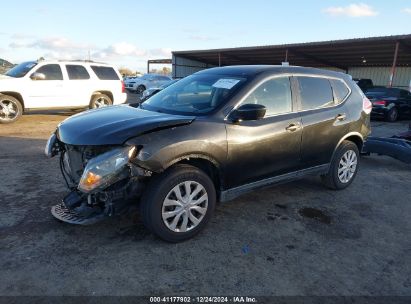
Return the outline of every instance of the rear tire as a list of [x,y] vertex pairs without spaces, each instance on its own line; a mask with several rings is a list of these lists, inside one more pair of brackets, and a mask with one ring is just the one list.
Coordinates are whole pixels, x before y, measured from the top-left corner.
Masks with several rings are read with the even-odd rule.
[[23,107],[20,101],[17,99],[11,96],[7,95],[1,95],[0,93],[0,124],[6,124],[16,122],[21,116],[23,112]]
[[112,105],[113,103],[112,99],[108,96],[104,94],[95,94],[94,96],[93,94],[90,104],[90,109],[95,109],[104,107]]
[[389,122],[394,122],[398,120],[399,114],[398,110],[395,106],[394,108],[390,109],[386,116],[386,120]]
[[162,239],[169,242],[179,242],[184,241],[193,237],[201,231],[206,226],[212,215],[216,204],[216,193],[214,185],[210,178],[202,171],[195,167],[187,165],[177,165],[161,174],[153,177],[148,184],[146,189],[141,199],[140,206],[141,217],[146,228]]
[[334,190],[341,190],[347,188],[353,181],[358,171],[359,165],[359,152],[358,148],[356,144],[350,141],[343,141],[341,145],[337,149],[331,162],[330,166],[329,171],[326,175],[321,176],[323,184],[327,187]]

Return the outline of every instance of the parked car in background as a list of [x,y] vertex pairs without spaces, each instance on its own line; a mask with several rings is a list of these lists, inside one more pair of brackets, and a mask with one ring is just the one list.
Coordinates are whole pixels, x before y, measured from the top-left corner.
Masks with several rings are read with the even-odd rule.
[[373,81],[370,79],[363,79],[355,78],[353,79],[356,83],[361,89],[364,93],[365,92],[370,89],[374,87]]
[[307,175],[320,175],[325,185],[331,189],[340,190],[350,186],[357,173],[363,144],[370,132],[370,120],[371,104],[349,75],[325,70],[297,67],[261,66],[231,66],[204,70],[184,78],[153,96],[139,106],[116,106],[73,116],[61,123],[49,140],[45,150],[49,157],[60,155],[61,170],[70,192],[62,201],[52,208],[52,214],[60,220],[74,224],[90,224],[113,215],[125,213],[133,204],[140,204],[140,214],[145,226],[162,239],[173,243],[191,238],[203,229],[212,216],[217,201],[227,201],[252,190],[272,184],[298,179]]
[[107,64],[88,61],[28,61],[20,64],[9,70],[5,75],[0,78],[0,123],[10,123],[15,121],[26,111],[33,109],[55,109],[66,108],[73,109],[86,107],[92,109],[111,105],[124,103],[127,97],[121,76],[115,67]]
[[369,89],[365,94],[369,99],[372,103],[372,108],[371,117],[379,117],[391,122],[398,120],[398,118],[402,116],[411,115],[411,93],[407,90],[395,88],[387,88],[379,87],[377,88]]
[[179,81],[179,79],[175,79],[163,84],[158,87],[146,89],[142,94],[140,98],[140,101],[144,101],[156,94],[162,90],[175,83],[178,81]]
[[172,80],[170,77],[162,75],[154,74],[146,74],[141,77],[132,80],[127,83],[126,84],[126,88],[130,91],[137,92],[135,93],[141,94],[147,89],[151,88],[155,88],[160,86]]

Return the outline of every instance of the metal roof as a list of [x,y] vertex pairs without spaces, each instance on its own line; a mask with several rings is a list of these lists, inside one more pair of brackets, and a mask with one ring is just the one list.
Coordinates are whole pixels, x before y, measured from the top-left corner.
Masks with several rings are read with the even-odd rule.
[[250,64],[279,64],[284,61],[288,61],[293,65],[319,67],[335,67],[345,70],[349,67],[358,66],[392,66],[396,44],[399,43],[399,51],[398,55],[397,66],[411,66],[411,34],[403,35],[375,37],[327,41],[277,45],[217,49],[185,51],[177,51],[173,52],[174,56],[195,60],[212,65],[227,65]]

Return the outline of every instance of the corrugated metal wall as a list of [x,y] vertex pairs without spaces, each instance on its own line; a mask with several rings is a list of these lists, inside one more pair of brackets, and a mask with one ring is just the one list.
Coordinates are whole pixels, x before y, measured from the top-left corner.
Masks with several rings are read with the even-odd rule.
[[172,72],[173,78],[182,78],[204,69],[214,67],[211,65],[209,65],[202,62],[188,59],[182,57],[174,56],[173,54],[172,63],[173,70]]
[[[353,67],[348,69],[348,73],[354,78],[367,78],[372,80],[375,85],[387,86],[389,83],[391,68],[389,67]],[[394,87],[408,88],[410,84],[411,78],[411,67],[397,67],[396,72],[393,83]]]
[[[352,67],[348,69],[348,73],[354,78],[363,78],[372,79],[374,85],[384,86],[388,86],[391,69],[390,67]],[[173,56],[173,78],[179,78],[187,76],[204,69],[215,66],[205,64],[205,63],[176,56]],[[397,67],[394,79],[393,86],[408,89],[410,85],[411,77],[411,67]],[[335,68],[328,68],[337,71],[346,72]]]

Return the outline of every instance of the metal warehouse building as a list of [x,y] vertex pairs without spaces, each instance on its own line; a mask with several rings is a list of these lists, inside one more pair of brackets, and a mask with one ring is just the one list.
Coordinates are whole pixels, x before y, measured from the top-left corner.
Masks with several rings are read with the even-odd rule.
[[405,35],[340,40],[293,44],[233,48],[189,51],[179,51],[173,52],[172,64],[173,68],[173,77],[178,78],[184,77],[201,70],[213,67],[233,65],[242,65],[265,64],[277,65],[287,62],[291,65],[323,68],[335,70],[350,74],[355,78],[368,78],[373,80],[374,85],[389,86],[409,88],[411,80],[411,34]]

